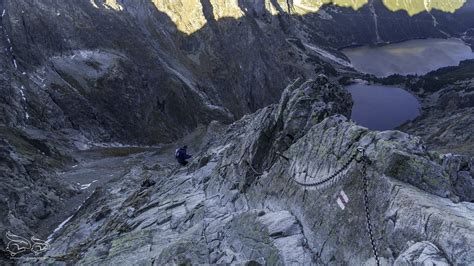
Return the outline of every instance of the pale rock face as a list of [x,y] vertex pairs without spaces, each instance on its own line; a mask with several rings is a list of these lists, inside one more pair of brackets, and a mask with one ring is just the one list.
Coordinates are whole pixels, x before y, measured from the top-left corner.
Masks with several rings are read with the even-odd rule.
[[119,11],[122,11],[123,10],[123,6],[119,3],[118,4],[117,0],[105,0],[104,6],[105,6],[112,9]]
[[163,1],[159,0],[153,0],[153,3],[158,10],[167,14],[176,26],[178,30],[182,32],[187,34],[191,34],[197,31],[203,27],[207,22],[204,16],[203,9],[202,5],[200,0],[167,0]]
[[[219,20],[219,19],[228,18],[233,18],[237,19],[243,17],[245,14],[239,6],[238,3],[239,0],[222,1],[218,0],[211,0],[210,2],[213,8],[213,11],[214,19]],[[258,1],[256,1],[255,6],[258,7]]]
[[411,16],[418,14],[422,12],[430,12],[435,9],[440,11],[449,12],[453,13],[460,8],[466,3],[466,0],[453,0],[449,1],[435,0],[417,0],[413,1],[409,0],[383,0],[383,2],[388,9],[392,11],[396,11],[403,10],[407,12]]
[[[225,18],[232,18],[237,19],[242,17],[251,9],[257,13],[261,14],[268,12],[273,15],[287,13],[297,15],[305,15],[319,12],[325,6],[332,6],[352,8],[354,10],[358,10],[369,4],[369,0],[325,0],[321,1],[301,0],[269,0],[249,2],[240,7],[239,0],[222,1],[218,0],[205,0],[213,7],[213,19],[217,20]],[[190,0],[162,1],[152,0],[157,9],[169,15],[173,21],[177,25],[178,29],[187,34],[191,34],[203,28],[207,22],[205,18],[201,0]],[[465,4],[465,0],[444,1],[438,0],[433,1],[423,0],[412,1],[408,0],[401,1],[395,0],[382,0],[385,7],[394,12],[404,10],[411,16],[424,12],[430,12],[434,9],[452,13],[459,9]],[[122,7],[114,1],[108,0],[106,5],[122,11]]]

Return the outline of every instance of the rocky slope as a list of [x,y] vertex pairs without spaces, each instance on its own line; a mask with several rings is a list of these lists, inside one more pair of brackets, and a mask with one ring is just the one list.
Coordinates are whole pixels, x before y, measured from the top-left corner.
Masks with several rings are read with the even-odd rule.
[[[375,264],[366,227],[366,208],[364,204],[364,176],[368,177],[368,210],[371,220],[374,239],[381,262],[399,265],[422,263],[469,265],[474,263],[472,244],[474,237],[474,205],[466,201],[473,201],[472,188],[463,192],[456,189],[454,177],[461,174],[445,165],[446,158],[427,150],[419,139],[398,131],[372,132],[347,120],[344,116],[350,114],[351,99],[344,89],[329,83],[326,77],[320,76],[316,80],[305,82],[297,81],[285,90],[279,104],[269,106],[232,124],[221,134],[215,125],[210,128],[205,138],[191,148],[201,151],[187,168],[170,168],[169,162],[163,160],[160,152],[143,153],[129,157],[127,171],[119,178],[96,190],[92,196],[66,225],[51,244],[51,249],[41,258],[22,258],[24,264],[50,263],[113,264],[123,265],[136,264],[151,265],[196,263],[329,264],[351,263],[358,264]],[[361,145],[370,162],[364,175],[361,171],[364,164],[349,160]],[[339,169],[343,169],[341,175],[320,186],[306,187],[299,184],[320,181]],[[463,173],[472,179],[473,170]]]
[[434,10],[410,17],[404,11],[390,12],[381,1],[371,1],[366,5],[360,5],[358,10],[330,5],[302,13],[299,2],[288,12],[285,1],[231,1],[225,4],[211,0],[145,1],[134,2],[110,0],[53,1],[3,1],[0,5],[2,33],[1,39],[2,53],[2,123],[11,126],[29,125],[48,130],[74,129],[92,141],[116,141],[142,143],[154,143],[174,140],[188,133],[199,124],[206,124],[213,120],[230,121],[277,101],[284,86],[298,76],[311,77],[315,72],[335,75],[337,70],[347,70],[348,62],[335,49],[349,45],[399,41],[409,39],[431,37],[462,36],[467,40],[474,23],[469,15],[474,8],[471,0],[454,14]]

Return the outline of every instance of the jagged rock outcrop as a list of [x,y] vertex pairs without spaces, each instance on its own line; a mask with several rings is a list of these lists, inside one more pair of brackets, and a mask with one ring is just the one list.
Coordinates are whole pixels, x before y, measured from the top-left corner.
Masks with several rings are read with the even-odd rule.
[[[355,160],[343,167],[360,145],[365,148],[365,153],[372,163],[367,166],[369,211],[378,252],[383,263],[396,264],[428,262],[468,265],[474,262],[472,243],[474,239],[474,204],[467,202],[459,202],[458,193],[449,180],[453,170],[446,171],[437,154],[426,150],[420,139],[398,131],[372,132],[353,123],[341,114],[349,114],[351,102],[345,90],[329,83],[325,77],[319,77],[314,81],[296,82],[286,89],[279,104],[267,107],[232,124],[223,135],[215,134],[205,138],[201,151],[187,168],[171,168],[160,153],[142,153],[129,158],[128,171],[120,178],[97,190],[57,235],[43,258],[23,258],[23,263],[54,262],[104,264],[258,263],[263,264],[337,264],[350,262],[356,264],[373,264],[374,260],[366,227],[362,165]],[[342,174],[325,185],[305,188],[294,181],[305,183],[320,180],[342,168]],[[281,145],[287,132],[295,135]]]
[[[256,172],[261,172],[271,166],[278,157],[277,154],[285,150],[293,143],[300,138],[315,124],[332,115],[339,114],[350,116],[352,104],[351,98],[347,91],[342,90],[328,82],[327,77],[321,76],[314,81],[305,83],[297,81],[285,90],[279,104],[270,106],[233,124],[229,129],[228,139],[224,141],[230,143],[238,139],[240,144],[230,148],[227,152],[231,154],[223,163],[223,167],[229,167],[245,169],[239,173],[238,178],[245,178],[241,180],[235,180],[239,185],[239,189],[243,191],[252,184]],[[255,132],[250,135],[244,132]]]

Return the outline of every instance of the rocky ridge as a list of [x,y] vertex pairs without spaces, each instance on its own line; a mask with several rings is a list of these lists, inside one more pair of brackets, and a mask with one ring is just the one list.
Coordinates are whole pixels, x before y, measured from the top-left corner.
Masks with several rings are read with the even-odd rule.
[[[221,134],[212,129],[202,143],[195,146],[201,151],[187,168],[174,168],[160,160],[160,153],[143,153],[126,159],[134,162],[123,176],[98,189],[65,226],[51,244],[53,248],[41,258],[22,259],[25,264],[39,263],[128,264],[204,263],[335,264],[349,262],[359,264],[374,264],[374,260],[367,233],[363,190],[364,186],[361,164],[354,161],[343,171],[342,175],[321,187],[305,188],[293,180],[306,183],[320,180],[343,167],[360,145],[365,148],[365,154],[372,163],[367,167],[369,210],[381,262],[399,265],[429,261],[442,265],[468,265],[474,262],[472,246],[474,221],[474,208],[472,196],[456,189],[454,182],[460,172],[445,165],[445,158],[426,149],[420,139],[398,131],[372,132],[349,121],[344,115],[350,114],[351,99],[345,90],[328,82],[327,77],[321,76],[309,82],[297,81],[286,89],[279,104],[269,106],[232,124]],[[340,209],[337,202],[342,190],[346,196],[345,207]],[[466,173],[472,178],[473,172]]]

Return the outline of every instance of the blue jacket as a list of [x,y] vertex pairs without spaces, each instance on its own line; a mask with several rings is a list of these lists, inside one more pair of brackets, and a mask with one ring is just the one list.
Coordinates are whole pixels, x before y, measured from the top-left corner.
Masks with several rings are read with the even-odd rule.
[[180,148],[176,150],[176,153],[175,158],[179,161],[183,161],[192,157],[192,156],[187,154],[187,150],[183,148]]

